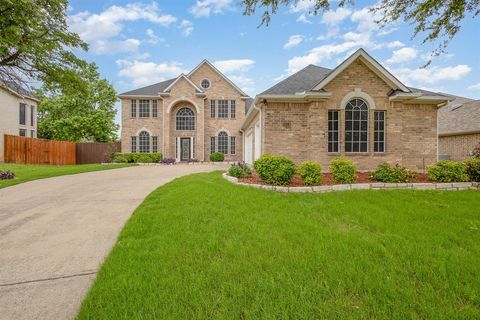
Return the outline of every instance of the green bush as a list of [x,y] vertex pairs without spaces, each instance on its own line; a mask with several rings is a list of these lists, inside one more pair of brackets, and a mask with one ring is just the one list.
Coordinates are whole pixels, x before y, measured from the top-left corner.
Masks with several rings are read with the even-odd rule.
[[252,171],[249,166],[245,165],[247,164],[237,163],[239,164],[233,164],[230,168],[228,172],[228,175],[238,178],[243,178],[251,176],[252,172]]
[[339,157],[332,160],[328,170],[332,173],[333,180],[337,183],[344,184],[348,184],[356,182],[356,167],[352,161],[343,157]]
[[387,163],[382,163],[384,164],[380,164],[374,172],[370,173],[369,178],[374,181],[389,183],[407,183],[411,181],[415,177],[416,173],[407,169],[407,168],[403,167],[398,164],[392,166]]
[[214,162],[223,162],[224,160],[224,154],[221,152],[215,152],[210,155],[210,160]]
[[254,167],[259,176],[263,180],[268,184],[275,185],[288,185],[291,181],[295,173],[295,163],[286,157],[282,156],[273,156],[269,154],[265,154],[258,159],[254,163]]
[[322,169],[321,165],[317,162],[313,161],[305,161],[303,162],[302,162],[298,169],[298,173],[302,178],[305,185],[313,185],[320,184],[322,179],[322,172],[321,174]]
[[428,178],[434,181],[439,182],[445,183],[454,182],[465,182],[469,180],[467,173],[467,165],[462,162],[458,162],[447,160],[440,160],[435,165],[427,166],[427,174]]
[[114,156],[114,162],[121,163],[158,163],[163,157],[161,153],[116,153]]
[[480,158],[469,158],[465,163],[467,167],[466,171],[470,181],[476,182],[480,182]]

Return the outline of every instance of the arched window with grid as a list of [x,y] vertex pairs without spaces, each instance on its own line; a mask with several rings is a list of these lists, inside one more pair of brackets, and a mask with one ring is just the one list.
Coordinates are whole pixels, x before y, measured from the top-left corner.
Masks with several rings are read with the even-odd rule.
[[142,153],[149,153],[150,151],[150,136],[148,132],[146,131],[141,131],[139,135],[139,152]]
[[176,130],[195,130],[195,115],[193,111],[189,108],[186,107],[179,109],[176,114]]
[[218,152],[222,152],[224,154],[228,154],[228,134],[224,131],[220,131],[218,134],[218,139],[217,137],[218,143]]
[[348,102],[345,108],[345,152],[368,152],[368,107],[365,101],[361,99],[355,98]]

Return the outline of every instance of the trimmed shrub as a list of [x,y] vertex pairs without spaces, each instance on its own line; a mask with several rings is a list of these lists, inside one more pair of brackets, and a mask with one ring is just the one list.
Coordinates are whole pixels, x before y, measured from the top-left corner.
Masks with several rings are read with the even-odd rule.
[[254,163],[254,167],[259,176],[263,180],[268,184],[275,185],[288,185],[291,181],[295,173],[295,163],[286,157],[282,156],[273,156],[269,154],[265,154],[258,159]]
[[250,177],[252,173],[252,171],[248,165],[241,163],[237,163],[239,164],[234,164],[230,167],[227,174],[233,177],[240,178]]
[[128,159],[127,155],[119,153],[116,153],[113,158],[113,162],[118,163],[128,163],[129,157]]
[[428,178],[434,181],[439,182],[445,183],[454,182],[465,182],[469,180],[467,173],[467,165],[462,162],[457,162],[449,160],[440,160],[435,165],[427,166],[427,174]]
[[480,158],[471,158],[467,160],[466,159],[465,163],[467,167],[466,171],[470,181],[476,182],[480,182]]
[[321,171],[322,169],[321,165],[318,162],[314,161],[305,161],[303,162],[302,162],[298,169],[298,173],[302,178],[305,185],[314,185],[319,184],[321,183],[322,175]]
[[141,154],[141,155],[137,157],[136,162],[139,163],[152,163],[154,162],[152,158],[149,154]]
[[15,173],[9,170],[4,170],[6,171],[0,170],[0,180],[7,180],[14,179],[15,177]]
[[416,175],[416,173],[407,169],[407,168],[403,167],[398,164],[392,166],[387,163],[382,163],[384,164],[380,164],[374,172],[370,173],[369,178],[374,181],[389,183],[407,183],[411,181]]
[[356,182],[356,167],[352,161],[343,157],[339,157],[332,160],[328,170],[332,173],[333,180],[337,183],[344,184],[348,184]]
[[215,152],[210,155],[210,160],[214,162],[223,162],[224,160],[224,154],[221,152]]
[[114,162],[123,163],[158,163],[163,157],[161,153],[116,153],[114,156]]

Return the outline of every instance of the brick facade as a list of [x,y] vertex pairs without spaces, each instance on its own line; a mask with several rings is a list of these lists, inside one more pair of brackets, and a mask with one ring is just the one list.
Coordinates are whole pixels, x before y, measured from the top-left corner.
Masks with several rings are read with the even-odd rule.
[[471,153],[475,147],[480,147],[480,133],[475,133],[471,134],[456,135],[444,136],[439,136],[439,155],[448,155],[451,160],[460,161],[466,160],[467,158],[471,157]]
[[[289,157],[298,163],[304,160],[314,160],[320,162],[326,171],[331,160],[340,155],[348,157],[355,162],[359,170],[373,170],[381,162],[398,163],[414,170],[422,171],[425,166],[436,162],[437,156],[437,107],[433,104],[406,104],[399,102],[390,102],[388,94],[391,90],[388,85],[362,62],[357,60],[342,72],[325,87],[325,91],[330,92],[331,96],[327,100],[302,103],[278,102],[267,102],[262,106],[264,111],[263,153],[281,154]],[[355,96],[354,92],[371,97],[373,105],[369,105],[368,118],[368,152],[362,153],[345,153],[345,112],[342,105],[345,96],[349,94]],[[373,153],[374,126],[373,115],[375,110],[385,111],[386,117],[386,150],[382,153]],[[340,135],[339,144],[340,149],[338,153],[329,153],[327,148],[328,136],[328,110],[340,110],[339,131]]]

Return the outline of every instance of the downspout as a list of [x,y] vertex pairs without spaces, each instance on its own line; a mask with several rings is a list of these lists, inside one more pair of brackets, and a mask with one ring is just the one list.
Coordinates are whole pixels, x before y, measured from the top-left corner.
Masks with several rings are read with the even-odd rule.
[[242,135],[242,162],[245,163],[245,137],[244,130],[240,129],[239,131]]
[[[261,156],[263,152],[263,135],[264,137],[263,128],[263,124],[262,109],[256,106],[258,105],[254,104],[253,105],[254,109],[258,110],[259,114],[260,130],[260,155],[258,156]],[[253,157],[254,158],[255,158],[255,152]],[[262,104],[264,103],[263,101]],[[256,159],[252,159],[254,160]]]

